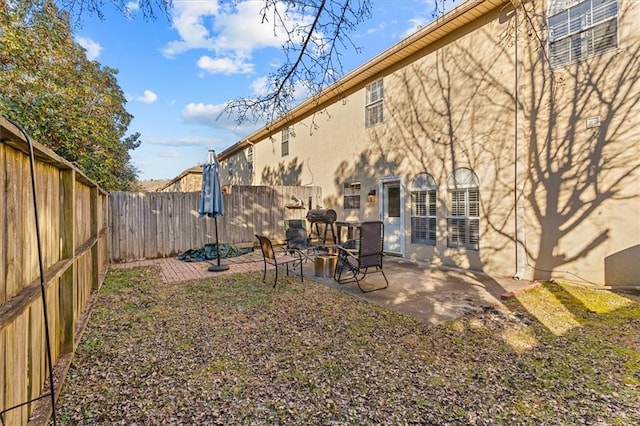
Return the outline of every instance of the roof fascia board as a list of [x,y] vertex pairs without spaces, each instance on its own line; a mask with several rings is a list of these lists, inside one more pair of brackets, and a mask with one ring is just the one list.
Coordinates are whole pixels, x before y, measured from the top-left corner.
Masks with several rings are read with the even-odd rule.
[[499,7],[512,2],[512,0],[468,0],[396,44],[355,69],[315,96],[309,98],[295,107],[288,113],[261,128],[219,154],[221,162],[235,153],[276,133],[291,122],[298,121],[356,91],[379,76],[382,72],[392,68],[396,65],[405,62],[408,57],[413,57],[416,53],[441,40],[471,21],[475,20],[473,12],[479,9],[494,10]]

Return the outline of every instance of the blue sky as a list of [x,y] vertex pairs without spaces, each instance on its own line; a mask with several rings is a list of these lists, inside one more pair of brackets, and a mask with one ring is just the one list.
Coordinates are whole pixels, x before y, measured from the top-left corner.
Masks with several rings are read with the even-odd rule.
[[[215,0],[174,0],[170,17],[160,16],[154,21],[144,20],[135,0],[130,2],[128,17],[114,7],[104,6],[105,20],[85,14],[74,32],[77,42],[87,49],[87,56],[98,61],[103,65],[118,69],[118,81],[128,100],[127,109],[134,117],[129,131],[141,133],[141,146],[132,152],[132,161],[139,170],[139,179],[171,179],[186,169],[205,162],[209,148],[220,152],[252,132],[258,127],[251,123],[238,127],[233,119],[224,115],[216,119],[227,101],[254,95],[262,90],[264,78],[282,62],[283,55],[279,47],[282,40],[274,37],[272,24],[261,24],[259,12],[265,0],[251,0],[234,2]],[[352,37],[356,45],[362,48],[361,54],[351,50],[344,53],[345,73],[364,63],[433,19],[433,0],[373,0],[372,18],[360,25]]]

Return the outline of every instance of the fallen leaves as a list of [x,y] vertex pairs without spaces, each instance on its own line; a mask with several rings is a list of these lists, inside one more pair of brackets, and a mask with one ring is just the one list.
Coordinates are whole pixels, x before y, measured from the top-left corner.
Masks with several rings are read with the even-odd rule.
[[[638,423],[640,419],[638,373],[639,298],[629,296],[623,310],[611,310],[601,316],[613,338],[609,340],[593,313],[583,315],[575,305],[567,306],[582,325],[558,337],[514,300],[508,302],[511,312],[479,307],[460,319],[440,326],[429,326],[310,281],[283,280],[276,290],[261,283],[261,273],[234,275],[184,283],[162,283],[154,269],[112,270],[106,280],[90,323],[77,352],[59,401],[58,421],[62,424],[401,424],[535,424],[548,423],[595,424]],[[625,314],[625,321],[615,321],[616,313]],[[554,286],[544,291],[559,292]],[[516,348],[508,339],[520,342]]]

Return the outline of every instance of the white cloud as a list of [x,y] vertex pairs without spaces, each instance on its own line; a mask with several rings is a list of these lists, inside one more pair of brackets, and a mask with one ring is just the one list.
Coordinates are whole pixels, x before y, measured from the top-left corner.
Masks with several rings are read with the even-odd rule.
[[197,1],[189,1],[175,0],[173,3],[173,9],[172,26],[178,33],[180,40],[170,42],[163,50],[163,54],[167,57],[173,57],[181,53],[189,50],[202,48],[209,49],[213,47],[213,42],[209,31],[206,25],[206,18],[211,19],[217,15],[219,8],[217,0]]
[[[184,137],[160,138],[145,138],[144,143],[148,145],[153,145],[167,147],[194,147],[205,146],[207,147],[221,142],[219,138],[198,136],[182,136]],[[178,155],[173,155],[175,151],[167,149],[157,151],[157,155],[166,158],[178,157]]]
[[253,94],[257,96],[263,96],[269,93],[268,78],[265,76],[256,79],[252,82],[251,86]]
[[216,128],[228,129],[232,129],[235,127],[235,123],[225,118],[229,115],[224,113],[227,104],[216,104],[194,103],[190,103],[182,110],[182,116],[185,121],[184,122],[209,126]]
[[230,131],[237,135],[243,136],[250,133],[264,123],[245,123],[241,125],[237,125],[237,117],[234,113],[229,113],[225,110],[227,103],[219,104],[190,103],[182,110],[182,117],[186,123],[197,124]]
[[125,15],[129,18],[131,18],[134,13],[139,10],[139,0],[135,0],[133,1],[129,1],[125,6]]
[[80,36],[76,36],[75,41],[86,50],[87,59],[92,61],[98,58],[102,50],[102,46],[90,38]]
[[159,150],[156,152],[156,156],[160,158],[179,158],[179,155],[177,151],[173,150],[165,149],[161,149],[163,150]]
[[196,63],[199,68],[212,74],[248,74],[253,72],[254,66],[253,64],[244,62],[244,58],[212,58],[206,55],[201,57]]
[[432,0],[424,0],[424,12],[408,20],[409,26],[405,32],[401,36],[401,38],[405,38],[412,34],[419,29],[429,24],[434,21],[434,12],[446,13],[463,3],[465,0],[451,0],[437,3],[438,11],[436,11],[436,2]]
[[300,101],[305,99],[309,97],[310,96],[310,92],[309,88],[305,85],[304,85],[302,81],[297,81],[294,88],[294,99]]
[[[280,48],[288,38],[282,29],[276,29],[275,35],[273,22],[262,22],[260,13],[265,4],[261,1],[249,0],[235,2],[223,3],[218,0],[198,1],[174,0],[172,26],[178,33],[179,39],[169,42],[162,51],[165,57],[172,58],[183,52],[195,49],[203,49],[216,53],[209,56],[202,56],[197,64],[205,72],[233,74],[241,73],[248,74],[254,72],[254,66],[251,62],[252,53],[256,50],[266,48]],[[291,10],[288,15],[288,23],[291,27],[298,22],[309,21],[310,17],[304,17]],[[283,3],[277,7],[284,8]]]
[[[235,9],[229,10],[225,10],[215,21],[217,31],[216,44],[217,49],[229,50],[248,53],[254,50],[267,47],[280,48],[286,39],[285,33],[279,29],[275,35],[272,22],[262,22],[260,12],[264,6],[264,2],[256,1],[244,1],[238,3]],[[291,25],[302,18],[293,14],[289,14],[290,21]],[[283,7],[281,3],[278,7]]]
[[[270,93],[272,89],[271,85],[269,83],[269,78],[265,76],[254,79],[251,84],[252,94],[257,97],[266,95]],[[294,99],[299,101],[307,98],[310,94],[310,89],[305,85],[303,81],[299,80],[295,82],[294,91]]]
[[381,23],[375,27],[370,28],[366,30],[366,33],[367,35],[385,31],[387,24],[385,23]]
[[432,20],[425,17],[415,17],[408,20],[410,25],[407,29],[401,36],[401,38],[405,38],[409,36],[424,26],[430,23]]
[[142,96],[136,98],[135,100],[141,102],[148,104],[150,104],[154,102],[158,99],[158,96],[153,92],[149,90],[145,90]]

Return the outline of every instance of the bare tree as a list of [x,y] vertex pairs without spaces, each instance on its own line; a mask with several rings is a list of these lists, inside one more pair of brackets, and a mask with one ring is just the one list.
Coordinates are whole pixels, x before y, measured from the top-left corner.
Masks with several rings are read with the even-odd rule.
[[[235,112],[240,122],[251,118],[269,121],[286,114],[296,100],[303,96],[315,96],[343,75],[342,55],[347,51],[352,50],[359,52],[360,48],[354,44],[350,35],[361,22],[370,17],[371,0],[308,0],[283,3],[276,0],[265,0],[265,6],[262,10],[262,21],[273,23],[274,31],[284,32],[287,36],[281,48],[285,56],[284,64],[268,76],[268,89],[266,93],[253,98],[239,98],[229,104],[229,111]],[[294,13],[310,19],[292,20],[288,17]]]
[[[103,0],[59,0],[58,3],[61,8],[66,10],[78,18],[85,14],[94,14],[103,19],[104,17],[103,10],[106,6],[107,1]],[[173,5],[173,0],[138,0],[138,8],[142,13],[145,19],[154,19],[160,15],[168,16],[169,12]],[[129,6],[132,0],[110,0],[109,2],[125,15],[129,15]]]
[[[272,121],[287,114],[298,99],[317,96],[321,91],[345,75],[342,59],[347,52],[360,52],[360,47],[355,44],[350,34],[362,23],[371,17],[372,0],[264,0],[264,6],[258,19],[273,26],[274,34],[285,34],[281,48],[285,57],[283,65],[267,76],[267,92],[255,97],[240,97],[230,102],[225,112],[234,115],[239,123],[250,121]],[[106,0],[59,0],[60,5],[77,17],[87,13],[103,17]],[[162,15],[169,16],[173,5],[173,0],[139,0],[138,8],[146,19],[154,19]],[[433,17],[441,15],[447,7],[456,4],[456,0],[434,0]],[[110,0],[111,4],[127,15],[129,0]],[[236,4],[238,0],[218,0],[222,3]]]
[[[354,43],[351,35],[358,25],[370,17],[371,0],[264,0],[264,5],[256,19],[273,27],[274,35],[284,35],[281,47],[285,58],[283,65],[267,76],[267,92],[254,98],[242,97],[230,102],[225,113],[235,114],[239,123],[247,121],[270,121],[287,113],[298,98],[316,95],[343,75],[342,55],[348,51],[360,51],[359,47]],[[104,0],[60,0],[61,5],[77,17],[87,13],[96,15],[103,18]],[[146,19],[154,19],[161,15],[169,16],[173,4],[172,0],[139,0],[138,7]],[[129,0],[111,0],[112,4],[126,15]],[[236,3],[236,0],[220,0],[221,3]]]

